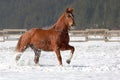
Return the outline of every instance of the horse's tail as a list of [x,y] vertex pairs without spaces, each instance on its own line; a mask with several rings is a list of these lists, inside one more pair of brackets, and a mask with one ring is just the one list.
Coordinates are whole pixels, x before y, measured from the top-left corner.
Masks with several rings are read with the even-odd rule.
[[18,42],[15,50],[19,52],[20,52],[20,47],[22,36],[21,36]]
[[30,41],[30,36],[28,32],[27,32],[23,34],[20,38],[17,44],[15,51],[20,52],[26,51],[24,50],[29,47]]

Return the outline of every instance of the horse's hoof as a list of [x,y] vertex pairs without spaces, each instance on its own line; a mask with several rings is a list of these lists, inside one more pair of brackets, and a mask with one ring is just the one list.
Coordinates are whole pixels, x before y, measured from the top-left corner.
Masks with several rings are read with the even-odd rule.
[[61,65],[58,66],[63,67],[62,63]]
[[16,54],[15,55],[15,60],[18,61],[20,59],[21,55],[20,53]]
[[57,65],[55,66],[57,67],[63,67],[63,65],[61,64]]
[[66,63],[70,64],[71,60],[68,59],[67,61],[66,59]]
[[35,66],[40,66],[40,64],[35,64]]

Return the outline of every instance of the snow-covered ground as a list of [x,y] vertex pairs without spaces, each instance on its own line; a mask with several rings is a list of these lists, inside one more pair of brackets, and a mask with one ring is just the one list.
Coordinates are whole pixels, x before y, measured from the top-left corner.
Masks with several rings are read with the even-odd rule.
[[70,65],[67,64],[66,61],[67,58],[70,52],[71,51],[65,51],[61,52],[61,53],[63,60],[63,67],[59,66],[58,65],[57,67],[58,63],[55,53],[54,55],[54,52],[44,52],[43,50],[40,59],[40,67],[36,66],[34,66],[33,57],[34,59],[34,54],[32,50],[31,49],[27,49],[23,54],[20,60],[17,64],[16,66],[14,58],[15,51],[15,47],[17,43],[17,41],[7,41],[5,42],[0,42],[0,80],[120,80],[120,42],[110,42],[98,41],[80,42],[71,42],[70,44],[74,46],[75,48],[75,52]]

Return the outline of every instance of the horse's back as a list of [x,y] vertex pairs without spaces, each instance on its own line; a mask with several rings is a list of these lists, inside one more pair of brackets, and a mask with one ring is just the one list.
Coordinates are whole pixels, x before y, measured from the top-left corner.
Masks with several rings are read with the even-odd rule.
[[51,31],[50,30],[46,30],[38,28],[33,28],[29,30],[29,33],[33,33],[29,35],[31,35],[31,42],[30,43],[32,44],[37,48],[47,51],[51,51],[53,49],[49,46],[51,46],[51,36],[50,38],[51,34]]
[[43,38],[50,37],[50,35],[51,35],[53,31],[52,32],[49,28],[48,30],[39,28],[33,28],[28,32],[31,33],[32,37],[37,37],[39,40],[39,38]]

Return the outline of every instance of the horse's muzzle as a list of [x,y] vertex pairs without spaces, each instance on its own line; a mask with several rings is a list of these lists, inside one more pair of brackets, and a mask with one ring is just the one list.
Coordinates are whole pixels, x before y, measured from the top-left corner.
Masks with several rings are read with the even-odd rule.
[[76,26],[75,22],[70,26]]

